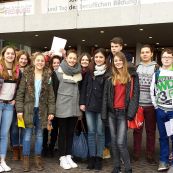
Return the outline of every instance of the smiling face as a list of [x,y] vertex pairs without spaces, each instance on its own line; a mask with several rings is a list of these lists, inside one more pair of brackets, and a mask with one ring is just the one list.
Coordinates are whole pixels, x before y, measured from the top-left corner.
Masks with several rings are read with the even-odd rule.
[[35,69],[39,70],[43,70],[43,69],[45,66],[45,60],[43,55],[40,54],[36,56],[34,62],[33,62],[35,66]]
[[114,59],[114,64],[115,68],[120,69],[122,69],[124,64],[121,58],[117,56],[115,56]]
[[101,52],[97,52],[99,53],[96,53],[94,57],[94,61],[96,65],[100,66],[104,64],[105,64],[106,60],[106,58]]
[[24,54],[22,55],[21,55],[19,59],[19,63],[20,67],[26,67],[26,66],[28,62],[27,56]]
[[13,63],[13,61],[14,61],[16,56],[15,53],[15,52],[13,48],[7,48],[4,54],[4,59],[5,63]]
[[83,68],[85,68],[89,66],[89,58],[85,55],[81,58],[81,62],[80,63]]
[[164,69],[168,69],[172,66],[173,62],[173,56],[170,52],[170,54],[166,52],[164,52],[161,58],[162,66]]
[[54,58],[53,61],[52,66],[54,70],[57,70],[60,64],[60,60],[58,58]]
[[77,63],[77,54],[72,52],[68,54],[66,58],[66,60],[67,64],[71,67],[74,67]]
[[140,55],[141,59],[144,63],[148,63],[151,62],[153,55],[153,54],[150,48],[148,47],[143,47],[141,50]]

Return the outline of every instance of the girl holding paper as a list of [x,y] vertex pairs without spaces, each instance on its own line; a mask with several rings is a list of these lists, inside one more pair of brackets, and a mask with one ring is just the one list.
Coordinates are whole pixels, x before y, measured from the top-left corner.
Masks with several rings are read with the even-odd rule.
[[51,82],[51,72],[45,65],[45,60],[44,55],[38,52],[39,53],[34,54],[33,59],[33,65],[28,67],[24,70],[22,78],[20,82],[19,88],[17,92],[16,101],[16,106],[17,116],[19,119],[23,118],[25,123],[24,135],[23,140],[23,164],[24,172],[29,171],[29,163],[30,149],[32,133],[35,126],[35,161],[38,172],[44,169],[41,157],[42,146],[43,140],[42,127],[47,127],[47,121],[53,119],[55,112],[55,99],[53,89]]
[[16,57],[15,50],[12,46],[7,46],[2,49],[1,53],[0,66],[0,160],[1,158],[0,165],[0,172],[6,171],[10,171],[11,169],[6,163],[5,161],[7,149],[8,141],[8,134],[11,124],[13,117],[14,106],[15,102],[14,97],[15,97],[16,89],[19,77],[19,69],[17,65],[17,61]]

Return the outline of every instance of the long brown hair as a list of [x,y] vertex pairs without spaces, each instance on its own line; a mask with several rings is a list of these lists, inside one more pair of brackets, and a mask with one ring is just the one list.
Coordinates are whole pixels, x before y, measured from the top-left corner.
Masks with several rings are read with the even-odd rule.
[[95,55],[98,53],[104,54],[102,55],[105,57],[106,71],[109,69],[109,62],[106,50],[103,48],[99,48],[95,50],[94,53],[92,60],[91,58],[91,63],[89,65],[89,70],[92,76],[94,76],[95,64],[96,66],[95,61]]
[[117,57],[123,62],[123,67],[121,72],[119,71],[118,70],[115,66],[114,63],[114,59],[112,62],[112,77],[111,75],[113,85],[116,85],[117,80],[122,84],[126,84],[129,80],[130,82],[130,75],[128,71],[128,64],[125,56],[124,53],[120,52],[117,52],[114,57],[114,58]]
[[11,79],[10,74],[9,76],[8,70],[5,63],[4,55],[8,48],[9,49],[13,49],[15,56],[15,58],[12,65],[12,80],[16,80],[18,77],[17,62],[16,54],[15,52],[15,48],[12,46],[7,46],[3,48],[1,52],[1,56],[0,65],[1,65],[0,76],[6,80]]

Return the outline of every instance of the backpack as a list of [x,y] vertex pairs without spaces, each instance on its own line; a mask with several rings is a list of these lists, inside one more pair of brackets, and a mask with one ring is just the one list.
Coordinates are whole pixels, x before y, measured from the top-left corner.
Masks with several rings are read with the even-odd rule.
[[[160,69],[156,70],[155,75],[155,87],[157,85],[159,76],[160,74],[160,70],[158,70]],[[154,87],[154,96],[156,96],[156,92]]]

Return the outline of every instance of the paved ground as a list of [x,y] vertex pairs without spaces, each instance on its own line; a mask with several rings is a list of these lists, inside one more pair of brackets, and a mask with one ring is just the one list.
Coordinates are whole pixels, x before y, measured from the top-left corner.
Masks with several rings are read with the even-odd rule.
[[[44,158],[44,160],[45,170],[41,172],[44,173],[94,173],[94,171],[90,171],[86,170],[86,162],[82,163],[78,163],[79,167],[77,168],[66,171],[60,168],[59,163],[58,165],[58,160],[57,156],[53,157],[55,158]],[[133,173],[157,173],[157,169],[158,165],[157,164],[153,165],[148,164],[145,160],[145,150],[143,145],[143,154],[141,160],[137,162],[132,162],[133,169]],[[12,161],[11,158],[12,155],[10,151],[8,153],[7,163],[11,166],[12,170],[11,172],[18,173],[22,173],[23,171],[22,166],[22,162],[20,161]],[[103,170],[99,172],[101,173],[111,173],[113,167],[112,160],[110,159],[105,159],[107,160],[103,160]],[[128,136],[130,154],[132,157],[132,133],[133,132],[129,131],[129,138]],[[30,173],[36,173],[37,171],[36,172],[34,165],[34,161],[32,157],[31,160],[31,169]],[[156,158],[158,158],[159,148],[158,142],[158,138],[157,136],[156,145]],[[145,140],[144,140],[143,144],[145,144]],[[56,156],[57,155],[56,151],[55,154]],[[145,134],[144,133],[144,137],[145,139]]]

